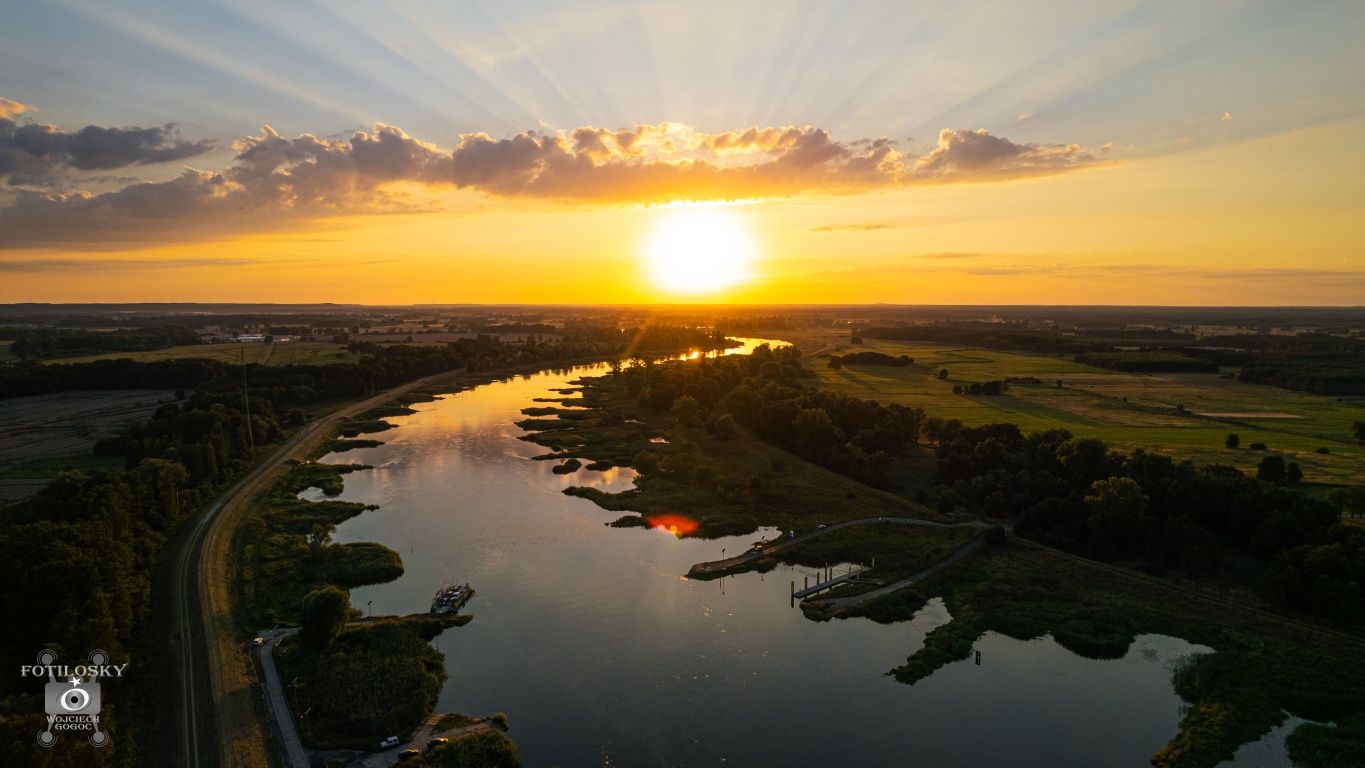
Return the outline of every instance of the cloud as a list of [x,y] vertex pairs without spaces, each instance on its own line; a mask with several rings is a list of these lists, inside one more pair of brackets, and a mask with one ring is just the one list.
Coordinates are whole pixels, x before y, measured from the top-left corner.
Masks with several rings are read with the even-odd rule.
[[842,224],[824,225],[811,228],[807,231],[824,233],[831,232],[854,231],[869,231],[896,228],[902,225],[891,223],[853,223],[851,224]]
[[51,185],[57,181],[62,172],[72,169],[83,171],[105,170],[180,160],[202,154],[212,147],[211,140],[190,141],[179,138],[174,124],[149,128],[109,128],[91,125],[74,132],[65,132],[52,125],[18,121],[27,106],[7,99],[0,99],[0,179],[6,179],[12,185]]
[[985,255],[985,254],[969,252],[937,252],[935,253],[929,253],[919,254],[918,257],[922,258],[940,260],[956,260],[977,258]]
[[816,190],[843,194],[896,184],[905,170],[901,154],[887,138],[847,144],[834,141],[827,131],[811,127],[754,128],[708,135],[686,126],[666,123],[611,131],[586,126],[566,133],[521,132],[500,140],[481,133],[463,135],[452,153],[453,184],[498,196],[543,198],[572,202],[621,203],[660,203],[681,200],[724,200],[790,196]]
[[[673,122],[610,130],[589,126],[563,131],[524,131],[499,139],[484,133],[463,134],[450,150],[414,138],[398,128],[380,123],[343,139],[324,139],[307,133],[291,139],[269,127],[233,143],[236,155],[227,167],[216,171],[189,169],[170,181],[134,183],[102,194],[56,189],[15,189],[0,210],[0,248],[177,241],[280,228],[321,216],[418,210],[411,187],[468,189],[504,198],[531,198],[578,204],[648,204],[687,200],[730,200],[797,196],[805,193],[852,194],[916,184],[962,183],[1050,175],[1099,163],[1077,145],[1018,144],[981,130],[943,130],[935,147],[923,157],[907,157],[887,137],[838,142],[825,130],[810,126],[752,127],[714,134]],[[89,127],[75,133],[10,120],[0,127],[0,174],[30,182],[65,168],[102,169],[186,158],[206,150],[209,143],[180,140],[171,127],[116,129]]]
[[8,120],[12,120],[28,110],[28,106],[20,102],[0,97],[0,119]]
[[1017,127],[1027,122],[1032,120],[1036,117],[1034,113],[1025,111],[1020,113],[1017,117],[1014,123],[1015,127]]
[[178,259],[120,259],[116,258],[38,259],[0,260],[0,273],[24,273],[75,270],[86,271],[108,269],[148,269],[213,267],[273,265],[311,261],[317,259],[274,259],[266,260],[243,257],[218,257],[212,258]]
[[917,159],[913,167],[914,177],[919,181],[945,183],[951,182],[997,180],[1054,174],[1096,164],[1097,159],[1077,144],[1018,144],[1002,137],[994,136],[984,129],[970,130],[942,129],[936,147],[927,154]]
[[1220,117],[1220,121],[1225,122],[1229,122],[1233,120],[1233,117],[1230,112],[1224,111]]

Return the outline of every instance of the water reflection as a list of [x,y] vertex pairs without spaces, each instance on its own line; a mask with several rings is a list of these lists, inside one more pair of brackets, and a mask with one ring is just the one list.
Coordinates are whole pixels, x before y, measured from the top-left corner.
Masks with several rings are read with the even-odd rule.
[[924,634],[949,619],[941,601],[932,601],[909,622],[885,626],[862,620],[814,623],[789,606],[789,591],[811,571],[781,566],[772,571],[705,582],[682,579],[690,564],[741,551],[773,530],[722,540],[679,539],[660,530],[606,528],[618,515],[560,492],[567,485],[594,482],[608,490],[627,488],[635,476],[629,469],[554,475],[551,462],[530,460],[544,449],[517,439],[520,409],[602,366],[520,376],[416,406],[417,414],[389,419],[400,427],[383,433],[384,445],[327,456],[324,461],[372,464],[377,469],[347,474],[343,499],[380,505],[339,526],[336,541],[378,541],[402,553],[407,573],[392,583],[352,590],[352,603],[383,614],[423,611],[443,580],[471,582],[479,592],[468,608],[477,619],[436,639],[450,672],[437,707],[472,714],[507,712],[526,764],[567,766],[814,765],[1058,766],[1143,765],[1177,730],[1181,703],[1171,689],[1169,671],[1179,658],[1200,649],[1178,639],[1142,635],[1122,660],[1084,661],[1047,638],[1022,643],[990,632],[976,643],[984,663],[954,662],[911,687],[885,676],[922,645]]

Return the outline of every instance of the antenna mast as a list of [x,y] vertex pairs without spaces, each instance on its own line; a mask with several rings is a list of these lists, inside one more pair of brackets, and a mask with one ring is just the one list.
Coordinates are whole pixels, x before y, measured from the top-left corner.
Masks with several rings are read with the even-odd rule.
[[245,363],[245,347],[240,348],[244,406],[246,425],[246,433],[250,450],[254,455],[254,439],[251,422],[251,417],[249,403],[249,392],[247,382]]

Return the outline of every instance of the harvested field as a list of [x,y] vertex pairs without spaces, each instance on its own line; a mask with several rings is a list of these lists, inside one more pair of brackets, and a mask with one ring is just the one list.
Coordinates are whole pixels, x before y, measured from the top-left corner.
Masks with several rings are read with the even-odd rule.
[[0,503],[17,500],[35,492],[61,469],[96,466],[102,461],[90,455],[96,440],[117,435],[126,424],[151,415],[157,407],[175,398],[172,390],[110,390],[68,392],[0,400]]

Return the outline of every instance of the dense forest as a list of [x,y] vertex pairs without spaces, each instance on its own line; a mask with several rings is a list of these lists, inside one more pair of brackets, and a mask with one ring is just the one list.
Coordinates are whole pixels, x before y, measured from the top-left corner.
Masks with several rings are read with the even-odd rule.
[[1321,622],[1353,627],[1365,620],[1365,529],[1342,525],[1339,505],[1314,498],[1292,487],[1297,477],[1278,456],[1269,457],[1258,477],[1248,477],[1232,466],[1198,466],[1147,451],[1119,454],[1097,439],[1077,438],[1063,429],[1025,435],[1012,423],[969,428],[954,420],[926,417],[922,411],[804,387],[806,372],[795,349],[769,350],[765,345],[750,356],[627,369],[621,375],[642,406],[706,424],[719,432],[741,423],[763,439],[822,466],[877,487],[890,487],[887,472],[894,457],[914,448],[922,438],[937,454],[937,496],[941,512],[965,510],[1015,522],[1016,533],[1095,559],[1133,563],[1155,573],[1172,569],[1189,576],[1231,578],[1257,590],[1279,609],[1309,613]]
[[[0,636],[0,668],[16,669],[45,647],[56,651],[60,660],[78,664],[93,649],[105,649],[114,663],[131,662],[128,683],[110,683],[100,724],[111,733],[115,749],[96,749],[83,743],[61,750],[42,749],[33,737],[44,725],[41,685],[9,675],[0,684],[0,765],[144,765],[153,736],[148,725],[166,699],[150,692],[171,684],[164,661],[167,638],[149,633],[153,572],[177,528],[250,467],[261,450],[305,423],[309,409],[327,401],[367,395],[425,375],[459,369],[481,371],[622,354],[630,345],[672,351],[717,343],[711,334],[690,329],[617,330],[613,326],[589,338],[501,343],[487,336],[439,345],[351,346],[361,357],[357,362],[323,366],[245,367],[250,394],[250,417],[243,408],[242,369],[210,362],[136,363],[124,360],[54,366],[26,363],[0,368],[0,395],[11,396],[68,390],[158,386],[194,390],[175,402],[165,404],[150,418],[129,426],[120,437],[97,444],[98,452],[124,456],[124,468],[64,472],[33,498],[0,510],[0,579],[16,588],[0,591],[0,611],[8,627]],[[133,696],[128,685],[147,693]]]
[[883,405],[846,395],[805,388],[799,381],[811,374],[801,366],[799,350],[791,346],[774,351],[764,344],[748,356],[734,356],[698,361],[694,364],[643,366],[626,369],[621,375],[642,406],[658,411],[672,410],[689,418],[703,419],[711,429],[732,429],[735,423],[746,426],[762,438],[822,466],[880,488],[890,485],[886,475],[890,457],[900,454],[917,441],[924,412],[897,405]]
[[1217,574],[1245,581],[1281,609],[1306,612],[1327,623],[1356,628],[1365,618],[1365,529],[1340,524],[1341,509],[1288,487],[1285,475],[1266,475],[1276,482],[1248,477],[1232,466],[1199,466],[1142,450],[1120,455],[1095,438],[1076,438],[1063,429],[1025,435],[1012,423],[971,427],[930,417],[924,423],[924,436],[937,447],[939,506],[944,512],[963,507],[993,517],[1015,519],[1015,532],[1056,547],[1097,559],[1130,562],[1157,573],[1172,568],[1195,577]]
[[199,343],[198,334],[189,328],[173,325],[126,329],[92,330],[46,327],[11,330],[7,335],[13,337],[10,353],[21,360],[36,360],[113,352],[155,350],[173,346]]

